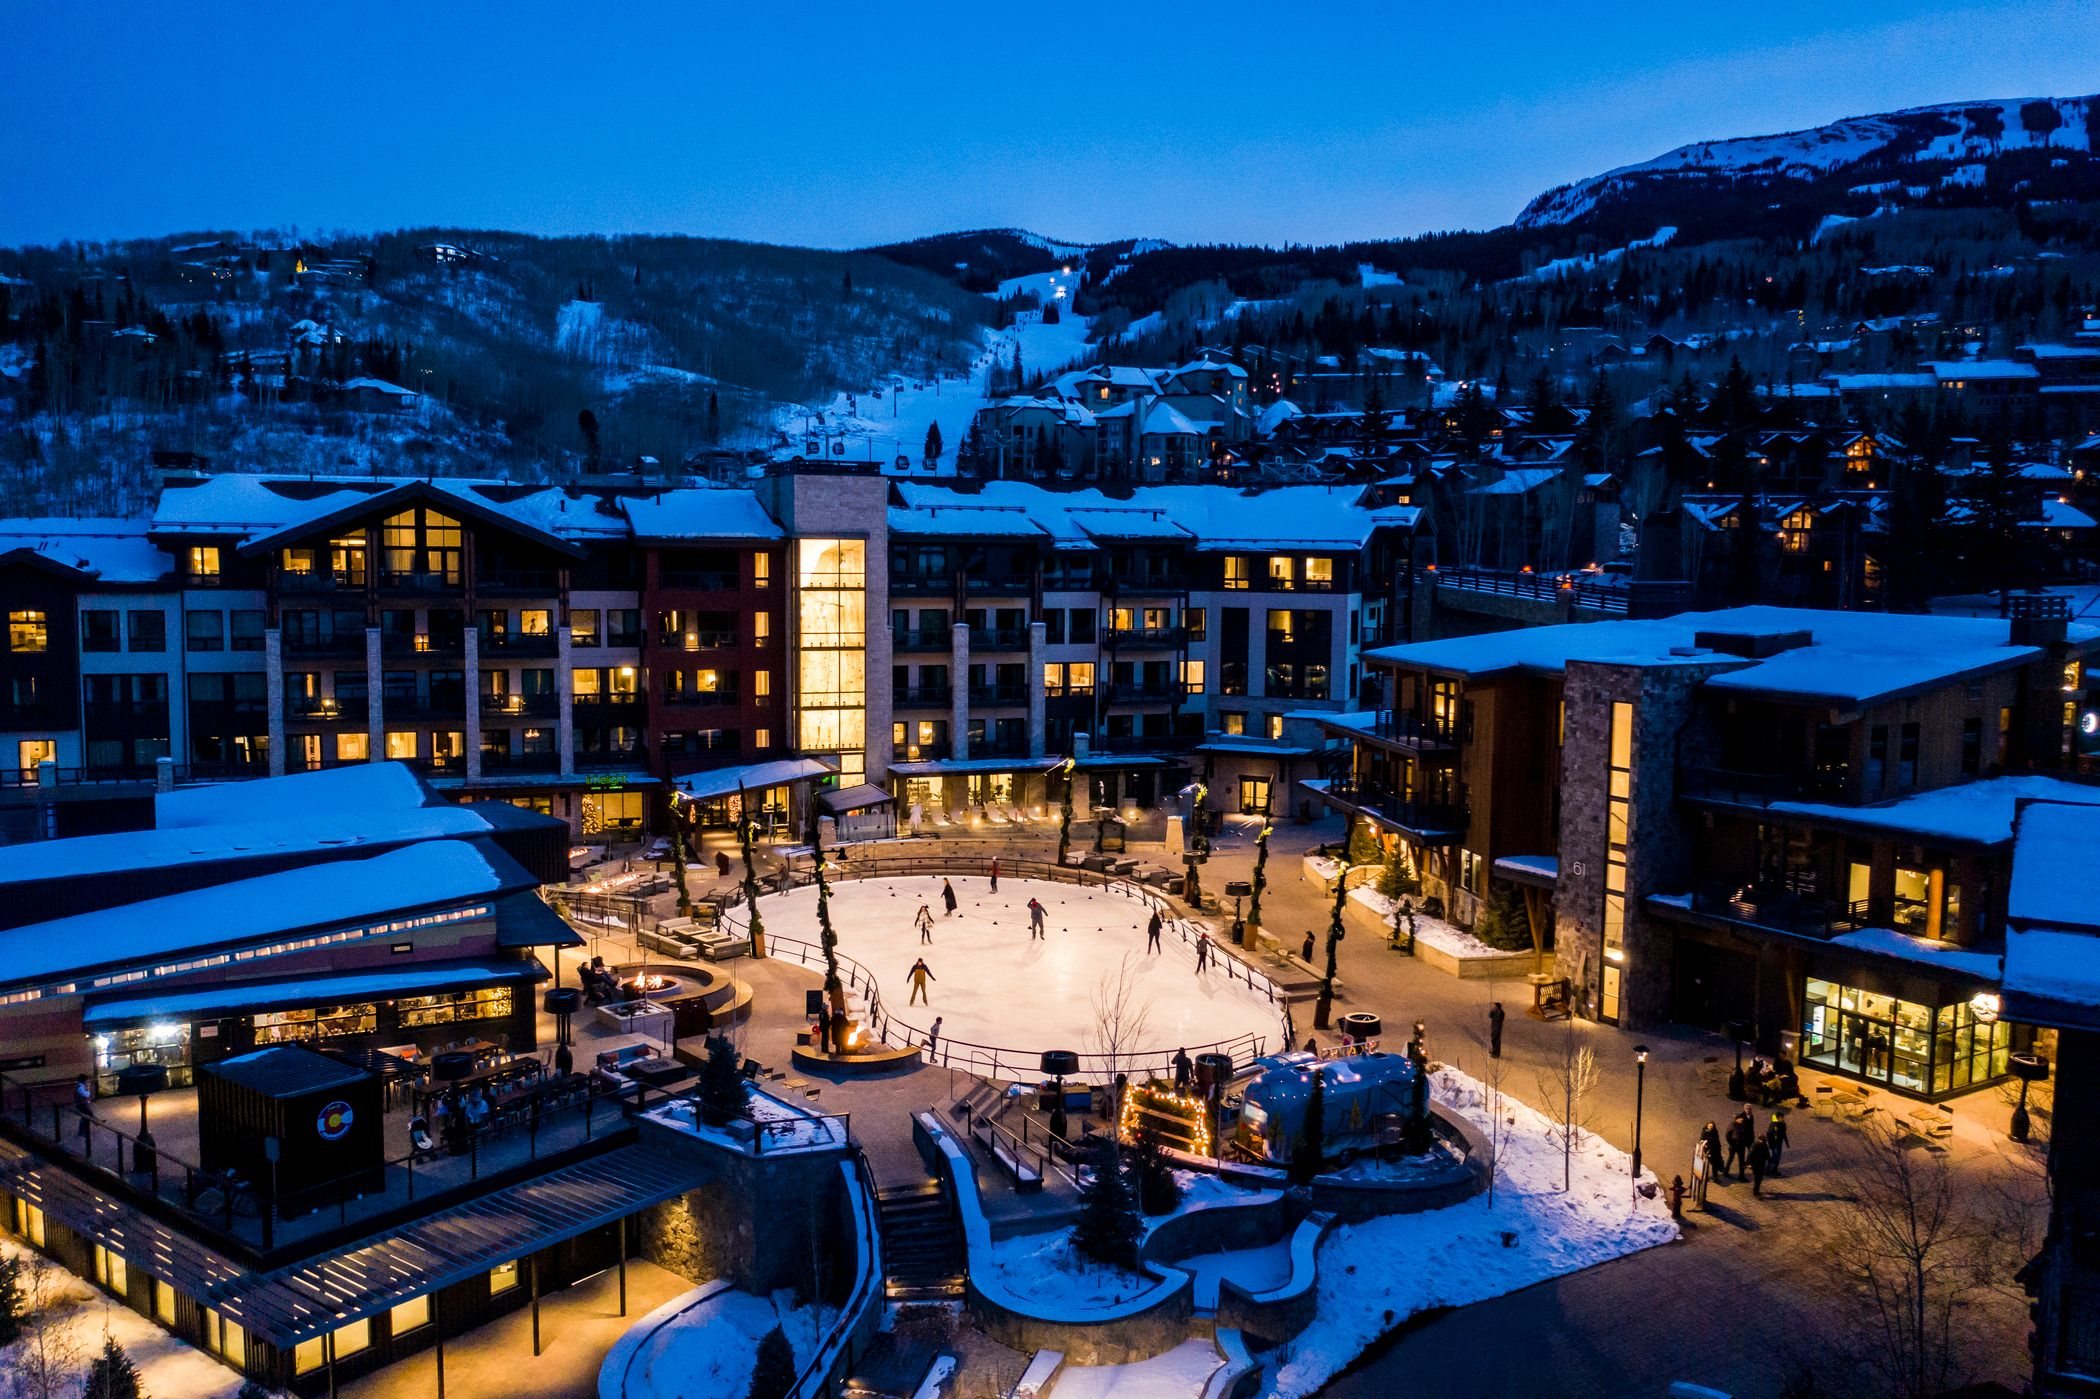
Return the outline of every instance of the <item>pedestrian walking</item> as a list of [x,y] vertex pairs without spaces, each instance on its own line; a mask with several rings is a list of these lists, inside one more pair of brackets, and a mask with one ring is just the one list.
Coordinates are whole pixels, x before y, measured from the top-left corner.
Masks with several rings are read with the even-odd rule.
[[1674,1176],[1665,1193],[1672,1219],[1681,1220],[1683,1216],[1683,1204],[1686,1193],[1685,1183],[1682,1176]]
[[1786,1121],[1780,1112],[1774,1111],[1771,1115],[1765,1139],[1769,1155],[1769,1173],[1776,1178],[1780,1173],[1780,1161],[1788,1142],[1788,1129]]
[[1722,1173],[1734,1172],[1738,1180],[1742,1179],[1747,1166],[1748,1149],[1756,1135],[1746,1108],[1737,1114],[1724,1135],[1726,1151]]
[[1178,1049],[1172,1061],[1175,1085],[1178,1091],[1186,1092],[1192,1078],[1193,1066],[1185,1048]]
[[1691,1192],[1694,1203],[1702,1212],[1706,1208],[1708,1188],[1713,1174],[1713,1163],[1703,1138],[1694,1147],[1691,1168]]
[[1317,1055],[1318,1051],[1315,1037],[1309,1035],[1304,1045],[1303,1052],[1310,1055]]
[[937,1016],[929,1029],[926,1041],[927,1058],[931,1059],[936,1049],[943,1022],[943,1017]]
[[999,872],[999,860],[996,856],[990,861],[989,872],[989,884],[990,892],[996,894],[998,890]]
[[956,912],[958,905],[958,898],[949,880],[944,877],[943,882],[942,897],[945,909],[944,916],[951,916]]
[[1207,930],[1199,933],[1196,945],[1196,973],[1199,975],[1210,966],[1212,944]]
[[908,974],[913,990],[907,1005],[917,1004],[923,1001],[930,1003],[925,983],[936,979],[924,959],[920,958],[915,961]]
[[1709,1175],[1715,1179],[1721,1178],[1724,1155],[1721,1137],[1714,1120],[1708,1120],[1700,1136],[1700,1146],[1708,1161]]
[[1769,1149],[1763,1138],[1753,1137],[1746,1152],[1746,1157],[1753,1186],[1753,1197],[1761,1198],[1762,1187],[1769,1167]]
[[1503,1033],[1506,1016],[1502,1003],[1496,1000],[1491,1005],[1488,1015],[1490,1038],[1490,1057],[1499,1059],[1501,1055]]
[[1163,924],[1160,912],[1154,908],[1147,925],[1147,955],[1161,951],[1160,942]]
[[94,1101],[94,1090],[86,1073],[77,1075],[73,1091],[74,1108],[78,1121],[77,1129],[83,1155],[91,1151],[91,1128],[95,1120]]
[[1027,905],[1030,917],[1031,940],[1045,940],[1047,912],[1045,907],[1037,898],[1031,897]]
[[1315,944],[1313,933],[1309,929],[1304,936],[1300,953],[1301,959],[1309,965],[1312,961],[1314,956]]
[[934,921],[927,904],[922,903],[914,918],[914,925],[919,932],[921,944],[931,944],[933,940],[931,935]]

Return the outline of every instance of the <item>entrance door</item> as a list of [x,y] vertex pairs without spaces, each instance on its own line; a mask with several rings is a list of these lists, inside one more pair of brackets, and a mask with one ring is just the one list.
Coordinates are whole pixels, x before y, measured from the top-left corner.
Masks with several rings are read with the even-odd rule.
[[1604,967],[1600,1011],[1600,1019],[1606,1023],[1619,1024],[1622,968],[1608,962]]
[[1267,810],[1270,794],[1270,780],[1264,777],[1242,776],[1240,780],[1240,802],[1239,809],[1242,814],[1260,814]]

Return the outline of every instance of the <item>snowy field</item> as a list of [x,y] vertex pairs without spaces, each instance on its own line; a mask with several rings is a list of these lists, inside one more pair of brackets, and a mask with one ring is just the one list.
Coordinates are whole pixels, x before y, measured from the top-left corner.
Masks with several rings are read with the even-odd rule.
[[[1145,955],[1148,906],[1110,890],[1005,878],[994,896],[982,876],[954,877],[959,912],[944,918],[939,876],[912,878],[838,881],[832,887],[832,915],[842,954],[864,964],[879,982],[884,1009],[922,1039],[935,1016],[942,1017],[941,1039],[1034,1053],[1055,1048],[1102,1053],[1092,1004],[1098,987],[1130,961],[1138,1001],[1146,1008],[1146,1032],[1132,1050],[1163,1052],[1256,1034],[1270,1051],[1281,1046],[1281,1008],[1215,968],[1197,976],[1192,951],[1168,929],[1159,955]],[[769,933],[817,942],[816,889],[810,887],[765,897],[760,907]],[[927,1002],[910,1007],[909,968],[923,955],[932,974]],[[1046,938],[1032,942],[1026,905],[1033,896],[1048,910]],[[934,915],[933,945],[922,946],[912,920],[923,903]]]
[[766,1298],[728,1288],[710,1296],[702,1289],[683,1295],[636,1324],[638,1331],[668,1313],[676,1317],[648,1334],[632,1357],[616,1352],[608,1360],[608,1368],[617,1367],[624,1378],[621,1392],[629,1399],[746,1399],[761,1338],[779,1324],[794,1351],[798,1368],[814,1354],[837,1313],[832,1309],[794,1305],[793,1292],[784,1290]]
[[[1627,1154],[1588,1134],[1573,1150],[1573,1189],[1562,1191],[1562,1152],[1547,1136],[1548,1120],[1516,1099],[1504,1097],[1506,1124],[1492,1208],[1484,1194],[1447,1209],[1381,1219],[1333,1230],[1318,1252],[1318,1314],[1288,1348],[1288,1357],[1267,1376],[1263,1392],[1287,1399],[1314,1393],[1382,1334],[1429,1307],[1467,1305],[1677,1239],[1678,1231],[1662,1198],[1634,1201]],[[1435,1101],[1484,1129],[1488,1119],[1479,1082],[1447,1068],[1433,1075]]]
[[[235,1394],[243,1380],[239,1374],[95,1289],[87,1281],[49,1263],[49,1314],[77,1357],[78,1373],[84,1378],[87,1366],[101,1350],[105,1333],[117,1340],[139,1370],[142,1393],[164,1399],[224,1399]],[[0,1350],[0,1396],[27,1399],[34,1391],[20,1369],[19,1354],[27,1339]],[[34,1252],[10,1241],[0,1241],[0,1253],[24,1260],[23,1289],[29,1291],[28,1264]],[[79,1391],[70,1387],[61,1391],[70,1395]]]
[[1190,1339],[1174,1349],[1145,1361],[1131,1364],[1091,1367],[1068,1365],[1058,1376],[1054,1392],[1058,1399],[1189,1399],[1202,1394],[1211,1376],[1225,1363],[1210,1340]]

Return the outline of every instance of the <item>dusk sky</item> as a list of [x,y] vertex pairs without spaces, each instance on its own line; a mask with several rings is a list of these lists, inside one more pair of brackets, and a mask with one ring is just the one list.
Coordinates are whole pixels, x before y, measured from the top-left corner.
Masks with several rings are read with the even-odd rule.
[[1544,188],[1695,140],[1797,128],[1860,113],[1963,99],[2085,94],[2100,88],[2100,7],[2085,0],[1927,4],[1778,0],[1752,5],[1691,0],[1446,5],[1147,3],[1071,8],[969,4],[548,4],[304,7],[225,0],[207,5],[37,1],[10,7],[0,65],[8,99],[0,148],[0,244],[220,229],[370,230],[433,224],[555,232],[676,232],[845,247],[961,228],[1013,225],[1080,241],[1146,234],[1178,241],[1322,242],[1501,224]]

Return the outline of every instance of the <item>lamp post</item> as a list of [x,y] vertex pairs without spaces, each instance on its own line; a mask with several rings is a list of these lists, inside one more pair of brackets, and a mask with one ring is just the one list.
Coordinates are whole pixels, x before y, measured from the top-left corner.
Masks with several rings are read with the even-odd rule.
[[1644,1097],[1645,1067],[1650,1049],[1644,1044],[1637,1044],[1634,1049],[1636,1064],[1636,1105],[1631,1162],[1631,1172],[1634,1188],[1638,1190],[1642,1159],[1642,1148],[1641,1144]]

